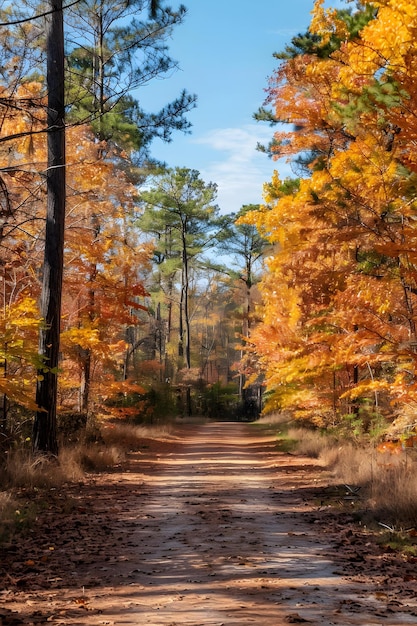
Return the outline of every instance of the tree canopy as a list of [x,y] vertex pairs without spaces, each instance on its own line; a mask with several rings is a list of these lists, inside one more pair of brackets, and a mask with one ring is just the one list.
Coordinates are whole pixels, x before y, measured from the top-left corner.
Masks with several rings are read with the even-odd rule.
[[296,36],[284,50],[275,54],[277,66],[269,81],[265,106],[255,116],[271,125],[271,143],[264,149],[274,159],[288,158],[295,176],[282,181],[277,172],[265,185],[262,205],[244,205],[237,215],[223,215],[217,203],[217,184],[203,180],[198,170],[152,163],[152,140],[158,136],[169,142],[175,130],[189,131],[187,115],[196,98],[184,92],[157,112],[144,111],[141,95],[149,81],[166,76],[177,67],[166,45],[186,16],[185,7],[169,8],[164,2],[83,0],[65,9],[65,84],[66,184],[57,195],[65,202],[60,328],[56,364],[36,344],[53,327],[41,303],[45,249],[58,240],[45,226],[56,221],[47,210],[48,180],[57,169],[48,152],[47,137],[56,139],[58,126],[48,98],[58,93],[48,87],[45,62],[52,54],[45,46],[42,5],[34,21],[32,2],[17,7],[4,4],[0,80],[0,272],[2,283],[0,325],[4,339],[0,349],[1,430],[9,436],[19,422],[46,409],[34,390],[50,374],[57,378],[57,414],[73,411],[93,418],[146,420],[165,412],[215,414],[220,406],[229,416],[242,414],[265,387],[264,412],[278,411],[324,428],[353,425],[368,433],[382,423],[385,433],[404,433],[415,428],[417,330],[416,175],[415,35],[417,4],[380,0],[359,2],[345,11],[324,7],[324,0],[316,0],[309,30]]
[[358,3],[354,13],[323,8],[322,0],[316,1],[308,36],[296,38],[286,50],[270,83],[268,99],[274,118],[290,126],[276,130],[271,148],[272,154],[303,164],[296,187],[285,185],[276,175],[268,187],[263,207],[248,214],[246,222],[255,224],[274,247],[261,287],[263,299],[262,320],[251,336],[251,346],[266,377],[268,393],[267,410],[282,410],[320,425],[331,425],[361,414],[366,429],[377,414],[384,416],[388,430],[414,427],[415,386],[415,219],[414,100],[413,30],[417,16],[415,2],[405,5],[388,0]]

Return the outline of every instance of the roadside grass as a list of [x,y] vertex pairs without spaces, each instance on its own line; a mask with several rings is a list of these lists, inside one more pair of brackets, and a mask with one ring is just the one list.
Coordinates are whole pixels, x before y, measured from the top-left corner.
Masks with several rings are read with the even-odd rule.
[[358,444],[340,443],[325,448],[319,457],[325,467],[330,470],[336,480],[348,485],[361,488],[361,500],[364,510],[365,518],[379,525],[383,524],[394,529],[417,528],[417,483],[415,478],[417,471],[417,451],[413,449],[399,449],[392,453],[379,451],[378,447],[368,442]]
[[290,436],[283,436],[280,434],[276,444],[277,450],[284,453],[293,453],[297,446],[297,440],[289,437]]
[[168,439],[172,434],[173,430],[170,425],[136,425],[120,423],[110,423],[103,426],[101,430],[101,438],[106,447],[111,446],[115,446],[120,449],[126,451],[140,450],[146,448],[148,440],[156,440],[163,441]]
[[415,530],[398,530],[382,531],[378,537],[378,544],[384,548],[384,550],[402,553],[409,557],[417,557],[417,538]]
[[290,453],[294,451],[299,444],[298,438],[289,432],[293,422],[285,415],[276,413],[268,416],[262,417],[256,421],[251,423],[251,428],[276,435],[276,449],[281,452]]
[[65,484],[82,482],[88,474],[108,471],[120,466],[127,458],[130,452],[152,449],[153,443],[172,439],[172,430],[170,426],[138,426],[120,423],[108,423],[95,428],[93,437],[80,433],[77,442],[67,445],[61,441],[58,459],[40,455],[34,456],[26,444],[4,453],[0,469],[0,544],[9,541],[17,533],[23,532],[31,526],[54,490],[65,487]]
[[0,544],[8,540],[12,530],[19,521],[18,517],[20,513],[17,500],[8,492],[0,492]]
[[275,425],[278,442],[278,449],[285,452],[292,452],[318,459],[329,472],[335,484],[344,485],[355,494],[355,508],[360,514],[364,523],[373,529],[381,540],[394,549],[411,554],[417,554],[417,496],[417,449],[396,447],[393,451],[381,451],[375,443],[364,438],[358,441],[306,428],[295,427],[276,420]]

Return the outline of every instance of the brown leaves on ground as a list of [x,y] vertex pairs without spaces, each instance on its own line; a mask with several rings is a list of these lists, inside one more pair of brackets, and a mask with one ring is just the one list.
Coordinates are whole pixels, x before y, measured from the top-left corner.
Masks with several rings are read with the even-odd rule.
[[[9,626],[53,623],[58,624],[83,624],[83,615],[99,613],[99,609],[90,601],[88,589],[113,585],[118,575],[128,580],[130,575],[125,562],[133,549],[131,535],[138,522],[132,514],[149,495],[154,474],[158,471],[158,462],[180,445],[179,438],[176,443],[168,442],[149,443],[146,455],[136,455],[131,458],[130,465],[119,472],[93,476],[78,484],[67,485],[59,489],[23,494],[29,500],[35,498],[40,510],[32,527],[23,531],[8,546],[3,546],[0,565],[0,608],[4,603],[11,609],[0,609],[0,626]],[[359,524],[357,516],[344,509],[334,506],[333,487],[318,486],[316,481],[318,468],[305,463],[299,471],[310,486],[303,490],[303,498],[308,505],[303,516],[319,536],[327,535],[334,549],[330,555],[343,576],[357,583],[372,583],[381,599],[386,599],[384,617],[402,609],[408,598],[415,597],[417,592],[416,558],[395,552],[387,546],[379,545],[373,533]],[[296,478],[290,470],[291,463],[297,462],[292,455],[286,459],[285,481],[296,484]],[[285,623],[301,623],[307,621],[296,612],[288,612]],[[347,598],[349,613],[355,613],[355,605]],[[140,545],[141,554],[146,554],[147,545]],[[144,515],[142,523],[145,527],[148,521]],[[46,609],[45,596],[49,600]],[[286,497],[291,498],[291,490]]]

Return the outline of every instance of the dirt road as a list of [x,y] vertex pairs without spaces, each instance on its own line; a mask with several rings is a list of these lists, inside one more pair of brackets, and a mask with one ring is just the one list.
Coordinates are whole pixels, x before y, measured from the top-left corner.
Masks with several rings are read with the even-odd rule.
[[[277,626],[290,623],[330,625],[393,626],[417,623],[416,564],[395,563],[349,528],[340,519],[337,525],[328,524],[320,494],[325,493],[328,478],[319,464],[305,458],[277,452],[274,439],[245,424],[215,423],[183,427],[184,438],[154,460],[135,455],[129,470],[112,476],[83,495],[77,510],[67,517],[68,528],[62,528],[51,510],[49,529],[38,554],[29,559],[31,569],[18,562],[1,596],[6,609],[1,624],[122,625],[206,626],[235,625]],[[48,559],[40,557],[49,550]]]

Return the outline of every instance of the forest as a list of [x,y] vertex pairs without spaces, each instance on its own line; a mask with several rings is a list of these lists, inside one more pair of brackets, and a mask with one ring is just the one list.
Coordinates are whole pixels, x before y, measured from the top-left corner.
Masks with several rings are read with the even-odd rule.
[[270,141],[257,147],[277,168],[260,190],[259,205],[247,201],[233,214],[218,204],[218,184],[180,163],[172,167],[153,158],[154,141],[170,142],[192,130],[189,119],[199,97],[185,89],[157,110],[146,110],[141,93],[157,80],[169,81],[178,66],[168,47],[188,13],[182,4],[173,8],[161,0],[5,0],[0,3],[0,614],[0,625],[197,624],[412,624],[417,614],[417,101],[417,0],[346,0],[333,9],[331,0],[311,0],[311,24],[273,54],[274,69],[265,86],[265,100],[252,117],[270,128]]
[[104,423],[160,424],[182,415],[234,420],[253,420],[262,415],[279,414],[312,428],[383,440],[412,441],[416,425],[417,186],[415,76],[417,2],[363,0],[343,9],[326,8],[323,0],[316,0],[308,32],[295,36],[285,49],[274,53],[277,68],[268,83],[266,102],[253,117],[271,126],[271,142],[258,148],[274,159],[288,158],[294,176],[265,181],[263,203],[243,205],[238,214],[225,214],[216,203],[216,183],[185,167],[168,168],[152,158],[152,140],[175,141],[175,133],[191,131],[187,116],[198,97],[185,91],[158,111],[143,111],[139,95],[153,79],[167,78],[177,65],[169,56],[168,41],[187,14],[184,5],[174,10],[155,0],[80,0],[63,5],[61,1],[2,3],[0,23],[0,161],[0,327],[0,448],[3,454],[18,444],[36,453],[57,454],[59,437],[88,425],[93,430]]
[[[150,424],[180,415],[236,416],[240,406],[245,406],[245,379],[238,369],[242,340],[249,327],[250,292],[259,270],[264,241],[254,225],[235,225],[235,215],[222,215],[216,202],[217,184],[203,181],[198,171],[180,167],[170,169],[151,158],[151,143],[156,138],[171,142],[176,132],[189,132],[187,113],[196,105],[196,96],[184,91],[158,111],[145,112],[136,96],[151,81],[167,77],[176,67],[176,61],[170,58],[167,43],[177,25],[186,18],[185,6],[174,10],[159,2],[103,0],[59,4],[25,3],[18,9],[8,2],[1,15],[1,254],[1,450],[25,441],[34,451],[57,454],[60,431],[114,419]],[[242,207],[242,213],[257,207]]]

